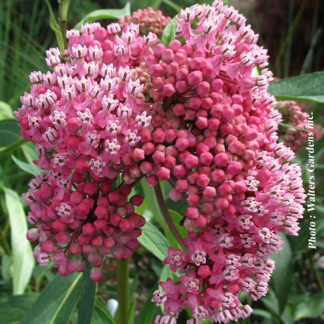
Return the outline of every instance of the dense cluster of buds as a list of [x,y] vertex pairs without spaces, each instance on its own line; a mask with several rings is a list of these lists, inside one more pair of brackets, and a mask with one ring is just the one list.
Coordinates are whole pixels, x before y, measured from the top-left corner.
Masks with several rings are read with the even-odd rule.
[[[293,126],[288,128],[287,127],[279,126],[278,135],[279,133],[280,139],[284,142],[286,146],[290,147],[294,151],[296,151],[305,145],[308,135],[307,136],[308,126],[309,122],[308,121],[309,116],[308,112],[303,110],[303,106],[306,104],[299,104],[294,101],[282,101],[277,103],[276,108],[282,115],[283,123]],[[323,134],[323,130],[320,125],[314,124],[312,123],[312,130],[316,139],[321,138]]]
[[[23,105],[16,114],[22,128],[22,136],[27,140],[33,140],[40,159],[34,163],[47,171],[30,182],[30,190],[23,196],[31,209],[27,220],[36,227],[28,232],[28,239],[40,242],[35,249],[35,257],[44,266],[52,259],[56,262],[62,275],[83,270],[86,265],[81,256],[82,254],[93,264],[92,279],[101,280],[100,266],[102,262],[102,256],[111,253],[117,258],[129,258],[138,244],[137,237],[141,235],[140,229],[145,223],[145,219],[134,212],[134,206],[141,204],[142,198],[136,195],[128,199],[133,184],[137,181],[139,176],[135,162],[139,157],[136,147],[141,139],[140,135],[151,124],[150,107],[145,101],[145,79],[140,79],[138,70],[142,60],[151,53],[150,47],[158,41],[156,35],[150,34],[144,37],[139,37],[139,27],[130,23],[122,32],[119,24],[112,24],[104,28],[96,23],[83,25],[81,32],[74,30],[68,31],[69,46],[64,55],[64,61],[61,60],[60,52],[55,48],[47,51],[47,64],[54,69],[48,73],[34,72],[29,76],[32,83],[31,93],[25,93],[21,100]],[[118,173],[128,173],[127,181],[117,182]]]
[[[36,227],[28,231],[28,239],[40,242],[35,249],[35,257],[45,266],[52,258],[58,266],[61,274],[85,270],[84,256],[93,264],[92,278],[100,281],[102,257],[110,252],[117,258],[129,258],[138,244],[137,239],[146,220],[133,209],[142,203],[142,197],[135,195],[129,198],[133,186],[144,176],[149,187],[166,180],[172,184],[170,198],[176,201],[183,199],[188,203],[184,223],[189,236],[181,242],[184,250],[170,249],[165,262],[180,278],[176,281],[169,279],[154,294],[153,301],[164,306],[163,314],[156,316],[155,324],[174,324],[184,307],[189,306],[193,316],[187,323],[196,324],[208,317],[213,321],[225,323],[249,316],[252,310],[248,305],[242,305],[238,297],[242,291],[248,292],[253,300],[265,295],[274,264],[269,257],[282,248],[283,241],[277,234],[282,231],[297,236],[298,218],[302,217],[305,197],[299,165],[290,163],[294,157],[293,151],[278,141],[277,130],[281,115],[275,108],[275,99],[266,91],[273,75],[267,68],[267,52],[256,44],[258,38],[246,21],[235,9],[218,0],[211,5],[197,5],[181,11],[176,38],[167,47],[158,43],[158,36],[151,32],[141,37],[140,27],[126,20],[103,27],[96,23],[83,25],[80,33],[74,29],[68,32],[69,46],[62,57],[56,48],[47,51],[47,63],[54,70],[45,74],[38,72],[31,73],[32,89],[21,98],[23,105],[17,113],[24,138],[35,143],[40,158],[36,163],[47,172],[33,179],[25,199],[32,209],[27,220]],[[260,68],[262,74],[253,77],[254,67]]]
[[[174,200],[186,199],[188,206],[184,223],[190,236],[184,240],[184,251],[170,249],[168,258],[164,262],[181,275],[176,283],[170,279],[165,283],[161,283],[162,291],[156,291],[153,300],[159,305],[164,303],[164,314],[157,317],[155,323],[175,323],[179,313],[185,305],[191,308],[193,319],[187,323],[199,323],[207,317],[216,322],[228,322],[249,316],[251,308],[241,304],[238,297],[241,291],[247,291],[254,301],[267,293],[270,276],[274,268],[274,262],[268,257],[282,248],[282,240],[277,234],[283,230],[292,235],[297,235],[299,218],[303,216],[305,195],[302,184],[300,166],[288,163],[295,157],[293,151],[278,141],[277,131],[281,116],[275,109],[275,99],[266,91],[273,75],[267,68],[267,52],[256,44],[258,37],[245,23],[245,19],[232,7],[224,6],[221,1],[217,1],[211,6],[196,5],[182,11],[178,24],[178,40],[182,37],[186,40],[185,45],[176,39],[166,48],[160,44],[155,47],[154,54],[158,63],[150,66],[152,81],[154,106],[157,113],[152,122],[156,129],[152,135],[154,143],[168,144],[163,152],[155,152],[153,158],[157,177],[161,180],[170,180],[174,187],[169,196]],[[261,76],[253,76],[253,67],[261,68]]]
[[155,33],[159,37],[161,36],[166,25],[170,22],[171,18],[163,15],[162,11],[158,10],[154,10],[150,7],[145,9],[140,9],[134,12],[133,12],[131,16],[128,15],[119,19],[119,23],[121,26],[125,26],[131,23],[139,25],[140,30],[141,34],[145,35],[151,32]]

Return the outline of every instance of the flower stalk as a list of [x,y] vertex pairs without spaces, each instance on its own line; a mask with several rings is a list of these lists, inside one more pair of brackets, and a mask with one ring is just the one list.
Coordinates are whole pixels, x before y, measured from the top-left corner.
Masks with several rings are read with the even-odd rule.
[[121,324],[127,324],[128,322],[129,295],[129,263],[128,259],[120,259],[118,260],[117,261],[117,283],[118,305],[118,323]]
[[62,35],[64,43],[64,48],[66,49],[68,44],[67,41],[66,35],[67,27],[67,19],[70,2],[70,0],[58,0],[59,8],[59,15],[58,20]]
[[154,188],[155,193],[156,197],[158,203],[163,216],[166,222],[172,233],[184,251],[186,250],[185,246],[183,245],[182,238],[171,218],[170,213],[169,215],[168,209],[163,196],[160,184],[159,182]]

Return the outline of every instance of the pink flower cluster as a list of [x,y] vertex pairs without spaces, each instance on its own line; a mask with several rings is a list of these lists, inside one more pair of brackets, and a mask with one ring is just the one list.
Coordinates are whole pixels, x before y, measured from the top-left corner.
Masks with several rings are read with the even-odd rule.
[[165,27],[172,19],[163,15],[162,11],[158,10],[154,10],[150,7],[145,9],[140,9],[134,12],[133,12],[131,16],[128,15],[119,19],[118,23],[122,26],[125,26],[131,23],[139,25],[140,30],[141,34],[145,35],[151,32],[155,33],[159,37],[161,36]]
[[[76,30],[67,31],[69,46],[62,58],[58,49],[54,48],[47,51],[47,63],[53,70],[44,74],[40,71],[31,73],[30,79],[33,84],[30,93],[25,93],[21,100],[23,105],[16,114],[22,128],[22,137],[35,143],[39,159],[35,163],[47,171],[31,181],[29,190],[24,196],[31,209],[27,220],[36,227],[28,231],[28,239],[40,242],[35,249],[35,257],[44,266],[51,260],[55,261],[62,275],[83,270],[85,266],[82,254],[93,264],[92,278],[97,281],[101,279],[100,267],[102,263],[102,256],[112,253],[117,258],[129,258],[138,244],[137,237],[141,235],[141,228],[145,222],[144,218],[135,213],[134,206],[141,204],[143,198],[135,196],[128,200],[132,187],[141,175],[137,171],[136,161],[142,158],[143,151],[136,148],[151,121],[150,106],[145,101],[145,71],[141,74],[141,65],[145,58],[151,51],[150,47],[157,42],[157,36],[151,33],[144,37],[139,37],[139,27],[130,23],[122,32],[119,24],[112,24],[104,28],[96,23],[83,25],[80,33]],[[117,183],[118,173],[127,173],[122,182]]]
[[[161,43],[154,48],[154,55],[158,62],[149,66],[152,77],[154,107],[157,112],[152,121],[156,128],[152,135],[154,142],[169,143],[162,153],[156,151],[152,157],[156,169],[155,173],[160,180],[169,180],[174,187],[169,196],[176,201],[184,198],[188,203],[185,224],[190,236],[184,240],[185,251],[170,249],[165,263],[170,265],[171,270],[180,274],[178,281],[174,282],[170,279],[165,283],[161,283],[162,289],[155,292],[153,299],[158,305],[164,304],[164,313],[156,318],[155,324],[174,323],[184,306],[190,306],[193,318],[188,323],[199,323],[207,317],[216,322],[228,322],[249,316],[252,310],[248,305],[242,305],[239,299],[239,293],[246,290],[254,301],[267,293],[270,276],[274,268],[274,263],[269,257],[282,248],[282,240],[277,234],[282,231],[296,236],[299,229],[297,220],[303,216],[305,197],[299,165],[289,163],[294,159],[294,152],[278,141],[277,130],[281,115],[275,108],[275,99],[266,91],[273,76],[267,68],[267,52],[256,44],[258,37],[245,22],[245,18],[232,7],[225,6],[218,0],[211,6],[196,5],[182,11],[178,24],[178,38],[183,37],[186,41],[183,46],[179,40],[172,41],[167,49]],[[256,66],[262,70],[260,76],[253,76],[253,70]]]
[[[308,119],[309,115],[307,111],[303,111],[302,106],[305,106],[305,104],[297,103],[294,101],[282,101],[277,103],[276,108],[282,115],[283,123],[293,126],[298,128],[287,128],[279,126],[279,130],[278,133],[280,137],[284,142],[286,146],[290,147],[293,151],[297,151],[299,149],[304,146],[307,140]],[[316,139],[320,139],[323,135],[324,131],[320,125],[314,124],[313,127],[314,134]],[[306,131],[302,131],[303,128]]]
[[[18,112],[23,138],[35,142],[39,158],[36,163],[47,172],[33,179],[24,200],[30,205],[29,222],[35,226],[28,233],[28,239],[39,242],[35,249],[35,257],[45,266],[51,259],[56,262],[62,275],[85,269],[84,255],[93,265],[92,278],[100,281],[102,257],[110,252],[117,258],[129,258],[138,244],[137,240],[145,221],[133,208],[143,202],[138,194],[129,198],[133,186],[144,176],[149,186],[155,186],[160,181],[168,180],[173,187],[169,197],[176,201],[183,199],[188,204],[184,223],[189,237],[183,240],[183,251],[171,248],[165,262],[180,277],[175,281],[168,279],[154,294],[153,301],[164,306],[163,314],[156,316],[155,324],[176,323],[179,313],[187,306],[191,309],[192,317],[187,324],[198,324],[208,316],[212,321],[225,323],[249,316],[252,310],[248,305],[242,305],[238,297],[244,290],[255,300],[266,294],[274,263],[269,257],[281,249],[283,241],[277,234],[282,231],[297,236],[298,219],[302,217],[305,198],[300,167],[292,162],[295,153],[278,141],[277,128],[282,115],[275,109],[275,100],[267,90],[273,74],[267,69],[268,58],[267,51],[257,45],[258,37],[246,23],[246,19],[234,9],[217,0],[211,5],[196,5],[180,12],[176,39],[166,47],[159,42],[155,33],[140,36],[140,27],[127,20],[109,25],[105,29],[96,23],[83,25],[80,33],[75,30],[68,31],[69,47],[62,56],[56,48],[47,51],[47,62],[53,71],[31,73],[32,89],[21,98],[23,106]],[[257,66],[262,72],[254,77],[253,71]]]

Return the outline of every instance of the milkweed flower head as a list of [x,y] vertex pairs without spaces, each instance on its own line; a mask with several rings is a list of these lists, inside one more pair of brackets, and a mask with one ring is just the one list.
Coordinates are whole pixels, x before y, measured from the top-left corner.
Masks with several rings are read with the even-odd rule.
[[127,15],[124,17],[120,18],[118,22],[121,26],[125,26],[131,23],[139,25],[140,30],[141,34],[146,35],[150,32],[154,33],[159,37],[161,36],[165,27],[171,20],[171,18],[164,16],[161,10],[155,10],[150,7],[145,9],[139,9],[133,12],[131,16]]
[[[131,257],[145,221],[133,208],[142,203],[142,197],[135,195],[130,198],[131,188],[143,177],[148,186],[156,186],[159,181],[169,181],[173,187],[168,196],[175,201],[186,200],[187,206],[183,223],[189,235],[182,242],[183,250],[169,249],[168,257],[164,261],[180,278],[160,283],[162,289],[154,292],[153,301],[165,307],[163,313],[155,318],[155,324],[174,323],[185,306],[191,308],[192,318],[186,324],[197,324],[209,317],[212,321],[223,323],[248,317],[253,310],[240,302],[239,295],[244,290],[255,300],[266,295],[271,274],[275,266],[270,256],[282,248],[283,241],[277,234],[283,231],[295,236],[299,232],[298,219],[302,217],[305,198],[300,167],[292,161],[295,153],[278,140],[277,129],[282,116],[275,108],[275,98],[268,93],[268,86],[273,74],[268,70],[268,52],[257,44],[258,37],[240,13],[217,0],[211,5],[198,5],[182,10],[178,17],[176,38],[167,47],[159,42],[157,35],[151,32],[141,37],[139,26],[128,22],[109,24],[106,29],[96,23],[83,25],[80,33],[75,30],[68,31],[69,47],[62,57],[54,48],[47,52],[48,63],[54,70],[45,74],[38,72],[31,73],[32,89],[21,98],[23,106],[18,112],[23,138],[34,141],[40,158],[37,162],[46,172],[32,180],[25,198],[31,209],[28,219],[35,227],[28,232],[28,239],[39,242],[35,249],[35,257],[44,265],[54,259],[62,275],[85,269],[84,256],[94,265],[92,278],[100,281],[102,257],[110,252],[117,258]],[[258,77],[252,73],[257,66],[262,71]]]
[[[62,275],[84,270],[85,266],[82,254],[93,264],[92,276],[94,280],[101,280],[100,268],[103,256],[112,253],[117,258],[129,258],[138,246],[137,238],[142,234],[140,228],[146,223],[143,217],[135,213],[135,206],[142,204],[142,198],[137,195],[129,197],[133,185],[139,178],[138,168],[134,162],[144,158],[143,150],[137,148],[151,121],[150,104],[145,101],[146,85],[145,70],[141,67],[143,58],[152,55],[151,46],[157,42],[157,37],[153,34],[143,37],[139,36],[139,29],[137,25],[130,24],[123,28],[117,22],[104,28],[98,23],[82,25],[81,32],[74,30],[67,31],[69,46],[65,53],[61,53],[55,48],[48,50],[46,62],[51,67],[51,71],[43,73],[39,71],[31,73],[30,80],[33,84],[30,93],[25,93],[21,100],[23,105],[16,114],[22,128],[22,136],[27,140],[34,141],[39,158],[35,163],[46,171],[31,181],[29,191],[24,195],[25,202],[31,206],[28,221],[36,227],[28,232],[28,239],[38,242],[34,254],[41,265],[46,265],[51,260],[55,261]],[[118,183],[117,176],[127,172],[127,177]]]
[[306,144],[308,136],[307,130],[314,132],[315,139],[320,139],[323,135],[324,131],[320,125],[314,123],[311,125],[311,129],[309,129],[309,114],[305,108],[307,104],[303,103],[298,103],[294,101],[281,101],[277,103],[276,108],[282,115],[283,123],[293,126],[288,128],[280,126],[278,132],[280,139],[284,142],[286,146],[290,147],[293,151],[297,151]]
[[[164,304],[164,314],[156,317],[156,324],[176,320],[185,305],[189,307],[194,318],[187,323],[198,323],[208,317],[213,321],[225,323],[249,316],[252,310],[250,306],[241,304],[239,294],[246,290],[254,301],[266,294],[274,263],[269,256],[282,249],[283,240],[277,235],[283,230],[292,235],[298,235],[298,219],[303,216],[305,196],[301,178],[301,168],[292,162],[295,152],[278,141],[277,130],[282,115],[275,109],[275,99],[267,90],[273,74],[268,70],[268,56],[266,50],[257,45],[258,37],[246,23],[246,19],[232,7],[223,5],[222,1],[217,1],[211,6],[196,5],[180,12],[177,37],[167,48],[160,44],[155,47],[154,54],[158,63],[150,66],[153,89],[152,94],[156,115],[151,122],[157,127],[153,134],[153,142],[168,143],[163,154],[154,153],[155,175],[161,180],[169,180],[174,186],[169,196],[176,201],[185,199],[188,204],[184,223],[190,235],[183,242],[186,249],[182,251],[171,248],[165,262],[175,272],[180,272],[180,279],[174,283],[171,279],[161,285],[163,291],[157,291],[152,300],[159,304]],[[253,76],[252,71],[257,66],[261,71],[260,76]],[[184,45],[180,41],[181,37],[185,39]]]

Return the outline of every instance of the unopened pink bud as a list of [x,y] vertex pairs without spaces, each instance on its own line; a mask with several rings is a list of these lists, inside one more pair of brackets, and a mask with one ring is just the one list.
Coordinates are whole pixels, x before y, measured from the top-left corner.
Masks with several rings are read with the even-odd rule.
[[162,92],[164,96],[171,97],[176,91],[173,85],[171,84],[165,84],[164,86],[163,84],[163,88]]
[[214,161],[217,166],[221,167],[225,167],[227,164],[229,160],[228,154],[224,153],[219,153],[214,157]]
[[93,267],[91,270],[90,275],[91,279],[96,282],[100,282],[102,279],[102,272],[100,268]]
[[196,125],[199,129],[203,129],[207,128],[208,124],[208,119],[204,117],[198,117],[198,120],[197,118],[195,125],[196,123]]
[[188,82],[190,86],[196,86],[201,82],[203,78],[202,73],[201,71],[193,71],[195,72],[191,72],[188,76]]
[[156,173],[156,174],[160,180],[168,180],[170,177],[170,170],[164,167],[160,167]]
[[208,186],[204,189],[203,194],[204,198],[208,200],[213,200],[216,196],[216,189],[214,187]]
[[206,96],[209,92],[210,88],[210,84],[208,82],[204,81],[200,83],[199,83],[197,87],[197,92],[201,97]]
[[211,272],[211,271],[208,265],[203,265],[199,267],[198,271],[198,275],[203,278],[206,278],[210,276]]
[[165,153],[161,151],[156,151],[152,156],[152,160],[153,158],[154,163],[159,164],[164,162],[165,160]]
[[207,186],[210,182],[210,181],[209,177],[205,174],[202,174],[198,176],[196,180],[196,184],[201,187],[203,188]]
[[227,168],[229,173],[233,175],[235,175],[241,172],[242,171],[242,167],[241,163],[240,163],[236,161],[231,161],[228,166],[228,168]]
[[228,207],[228,201],[226,199],[222,198],[217,198],[215,203],[216,207],[217,208],[221,210],[222,210]]
[[197,208],[193,207],[189,207],[186,212],[186,217],[190,219],[197,219],[199,216],[199,212]]
[[186,158],[185,160],[185,164],[188,169],[192,169],[197,167],[198,165],[198,157],[195,156],[191,154],[189,154]]

